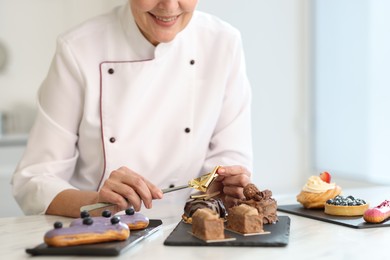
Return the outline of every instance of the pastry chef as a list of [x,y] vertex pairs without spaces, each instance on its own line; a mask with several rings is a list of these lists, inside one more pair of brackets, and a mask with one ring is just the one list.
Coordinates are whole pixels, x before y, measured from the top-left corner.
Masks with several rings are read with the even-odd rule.
[[[77,217],[81,206],[101,202],[116,203],[118,212],[132,205],[137,211],[143,207],[152,209],[152,200],[165,198],[160,189],[186,183],[192,179],[210,171],[217,165],[223,165],[218,170],[219,176],[214,183],[227,198],[243,198],[242,189],[250,180],[252,168],[251,121],[251,92],[246,73],[242,44],[239,32],[235,28],[215,17],[196,10],[197,0],[130,0],[123,5],[104,15],[89,20],[58,37],[56,50],[47,76],[41,85],[38,95],[38,111],[35,123],[30,133],[26,150],[12,177],[13,195],[25,214],[50,214]],[[179,196],[171,196],[175,201],[183,205],[192,190],[188,189]]]

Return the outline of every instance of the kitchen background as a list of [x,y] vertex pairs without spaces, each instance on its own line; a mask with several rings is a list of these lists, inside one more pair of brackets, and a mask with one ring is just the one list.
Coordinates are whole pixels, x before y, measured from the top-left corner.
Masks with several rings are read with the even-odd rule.
[[[378,0],[199,0],[198,9],[212,13],[231,23],[241,31],[246,54],[248,74],[253,88],[254,181],[261,189],[270,188],[275,195],[298,192],[308,176],[326,169],[332,173],[334,181],[361,185],[369,183],[390,183],[390,177],[388,173],[390,138],[390,81],[388,70],[390,66],[390,33],[388,29],[390,1]],[[106,11],[127,0],[0,0],[0,217],[22,215],[12,196],[9,182],[13,171],[23,152],[29,130],[34,119],[36,93],[47,72],[54,51],[56,35],[90,17]]]

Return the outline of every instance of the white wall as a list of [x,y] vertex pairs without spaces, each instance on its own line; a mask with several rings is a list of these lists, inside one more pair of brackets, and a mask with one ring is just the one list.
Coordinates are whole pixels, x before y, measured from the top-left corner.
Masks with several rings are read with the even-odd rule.
[[368,146],[367,133],[368,106],[367,99],[367,70],[369,66],[367,49],[368,45],[368,18],[367,14],[368,4],[366,0],[356,0],[339,1],[335,0],[323,1],[317,0],[315,8],[315,21],[316,27],[314,40],[316,53],[315,68],[315,101],[315,113],[316,155],[315,166],[323,169],[327,169],[337,174],[354,173],[356,177],[364,175],[367,170],[365,157]]
[[246,53],[248,73],[253,89],[253,129],[255,161],[254,166],[254,182],[262,188],[270,188],[276,193],[291,191],[296,191],[302,184],[305,177],[310,174],[307,148],[310,137],[307,124],[307,94],[306,75],[308,47],[307,28],[308,6],[307,1],[299,0],[214,0],[210,1],[200,0],[199,9],[218,15],[241,30]]
[[327,169],[332,171],[337,176],[359,180],[380,183],[390,183],[390,177],[388,173],[390,154],[389,150],[390,144],[390,78],[389,74],[390,60],[390,32],[389,28],[390,20],[390,2],[386,0],[331,0],[323,1],[317,0],[315,8],[315,20],[316,26],[315,41],[316,59],[314,63],[316,76],[314,81],[315,93],[315,150],[314,166],[319,170]]
[[[248,73],[253,89],[253,127],[255,160],[254,181],[261,189],[269,188],[276,194],[297,191],[309,173],[308,152],[307,148],[309,137],[306,120],[307,98],[306,74],[308,45],[307,32],[307,0],[199,0],[198,9],[218,15],[238,28],[242,33],[246,55]],[[99,13],[121,1],[93,0],[65,0],[61,1],[37,0],[0,0],[0,39],[9,49],[9,62],[5,71],[0,71],[0,111],[15,111],[17,106],[27,107],[21,113],[25,115],[27,110],[35,107],[35,98],[36,92],[47,71],[54,49],[57,34],[92,15]],[[24,120],[29,121],[30,115]]]
[[370,110],[370,119],[369,123],[371,130],[369,134],[371,146],[369,152],[369,174],[367,179],[372,182],[383,183],[390,184],[390,175],[388,171],[390,163],[390,152],[389,150],[390,144],[390,75],[389,71],[390,65],[390,29],[389,31],[390,18],[389,14],[390,10],[390,1],[384,0],[371,1],[369,15],[370,19],[371,31],[369,39],[370,51],[370,67],[368,71],[369,77],[369,84],[371,91],[369,96]]
[[56,41],[56,36],[67,29],[79,23],[88,17],[104,12],[124,0],[84,0],[80,1],[74,0],[57,0],[53,1],[45,0],[0,0],[0,43],[5,46],[7,51],[8,61],[4,70],[0,70],[0,111],[6,111],[9,115],[5,131],[22,133],[29,129],[34,113],[36,92],[42,81],[46,75],[55,47]]

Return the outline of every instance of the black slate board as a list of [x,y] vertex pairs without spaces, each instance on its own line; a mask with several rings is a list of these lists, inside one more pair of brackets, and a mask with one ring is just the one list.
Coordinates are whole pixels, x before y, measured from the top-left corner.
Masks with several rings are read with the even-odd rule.
[[240,234],[225,230],[225,236],[233,237],[237,239],[232,241],[227,241],[208,243],[204,241],[197,238],[190,234],[192,230],[191,224],[187,224],[182,221],[178,223],[178,224],[164,242],[164,245],[171,246],[236,246],[259,247],[282,247],[287,245],[289,240],[290,224],[290,218],[287,216],[279,216],[279,220],[277,223],[264,225],[264,230],[272,233],[252,236],[244,236]]
[[26,252],[34,256],[41,255],[58,255],[99,256],[116,256],[120,254],[160,229],[163,221],[156,219],[151,219],[149,225],[146,229],[140,230],[132,230],[130,237],[126,241],[112,242],[101,243],[95,244],[75,246],[63,247],[50,247],[43,243],[35,247],[30,249],[26,249]]
[[302,205],[298,204],[293,204],[289,205],[278,205],[278,211],[289,213],[313,219],[335,224],[358,229],[370,228],[383,227],[390,227],[390,221],[379,223],[366,223],[362,216],[352,217],[333,216],[331,215],[325,214],[323,209],[305,209]]

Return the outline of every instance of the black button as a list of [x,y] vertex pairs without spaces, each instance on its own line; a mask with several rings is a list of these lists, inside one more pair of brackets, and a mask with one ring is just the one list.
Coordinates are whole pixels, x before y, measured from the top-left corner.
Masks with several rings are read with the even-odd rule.
[[115,137],[112,137],[108,140],[112,143],[115,143],[116,140]]
[[169,187],[170,188],[174,188],[176,186],[174,184],[170,184]]
[[190,133],[191,129],[189,128],[185,128],[185,130],[184,130],[186,133]]
[[114,72],[114,70],[115,69],[112,68],[108,69],[108,73],[111,74],[115,73]]
[[190,64],[193,65],[195,64],[195,60],[190,60]]

